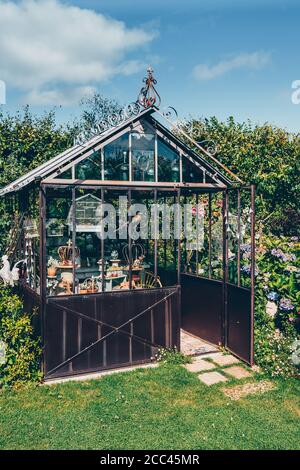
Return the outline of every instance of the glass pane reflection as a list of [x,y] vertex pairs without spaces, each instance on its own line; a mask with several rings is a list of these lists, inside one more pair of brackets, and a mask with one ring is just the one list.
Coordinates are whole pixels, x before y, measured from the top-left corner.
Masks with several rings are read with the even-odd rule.
[[132,132],[132,177],[134,181],[154,181],[155,177],[154,155],[155,151],[155,135],[150,133],[144,133]]

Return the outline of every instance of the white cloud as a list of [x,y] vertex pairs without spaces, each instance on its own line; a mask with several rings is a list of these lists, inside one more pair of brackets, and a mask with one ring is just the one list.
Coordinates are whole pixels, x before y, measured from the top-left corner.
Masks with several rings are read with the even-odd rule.
[[148,32],[140,28],[127,28],[125,24],[91,10],[76,7],[62,3],[58,0],[24,0],[20,3],[4,2],[0,1],[0,55],[1,59],[0,76],[11,87],[15,87],[26,92],[28,97],[36,103],[39,97],[43,100],[55,99],[60,95],[57,91],[61,84],[65,85],[74,86],[74,97],[81,86],[89,86],[109,79],[116,74],[127,74],[134,73],[141,64],[136,60],[127,60],[127,54],[149,43],[155,36],[155,32]]
[[96,88],[91,86],[73,87],[62,89],[56,89],[42,90],[34,89],[29,92],[24,96],[23,101],[25,103],[29,103],[33,105],[47,105],[58,104],[64,106],[69,106],[80,101],[84,97],[92,94],[96,92]]
[[261,69],[269,63],[271,59],[270,54],[263,52],[258,51],[251,53],[243,53],[231,58],[227,60],[221,61],[214,65],[210,66],[206,64],[199,64],[194,67],[193,74],[194,78],[198,80],[210,80],[223,75],[232,70],[244,68],[249,69]]

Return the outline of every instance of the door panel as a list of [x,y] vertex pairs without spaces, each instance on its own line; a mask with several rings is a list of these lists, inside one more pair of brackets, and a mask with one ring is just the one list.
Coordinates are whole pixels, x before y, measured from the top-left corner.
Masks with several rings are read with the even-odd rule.
[[46,306],[45,337],[45,366],[46,378],[52,378],[89,372],[130,365],[137,363],[150,362],[157,347],[180,348],[180,342],[179,330],[180,326],[179,286],[170,288],[146,289],[98,294],[55,297],[49,299]]
[[253,330],[251,308],[251,290],[233,285],[227,283],[227,309],[223,308],[223,283],[220,281],[202,278],[188,274],[181,274],[182,290],[182,328],[186,331],[213,344],[225,346],[234,354],[249,364],[253,364]]
[[182,328],[186,331],[207,341],[217,345],[222,343],[222,282],[199,277],[194,275],[186,274],[181,274],[182,290]]
[[227,296],[228,300],[227,309],[227,324],[226,347],[236,355],[249,364],[253,364],[252,339],[252,332],[251,307],[251,290],[233,285],[229,284],[227,286]]

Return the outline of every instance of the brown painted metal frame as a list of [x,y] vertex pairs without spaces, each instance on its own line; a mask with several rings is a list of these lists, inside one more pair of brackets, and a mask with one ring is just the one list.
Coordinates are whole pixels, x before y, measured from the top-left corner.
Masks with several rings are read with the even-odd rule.
[[[76,223],[75,219],[76,209],[76,188],[82,188],[100,190],[102,199],[104,200],[104,190],[115,190],[120,189],[127,192],[130,205],[132,189],[140,189],[139,185],[102,185],[97,185],[93,184],[87,186],[79,184],[69,184],[59,185],[55,179],[55,184],[43,183],[40,186],[40,267],[41,281],[40,304],[41,328],[42,343],[46,348],[48,338],[46,337],[45,330],[46,315],[48,302],[55,299],[53,298],[47,299],[47,293],[46,282],[47,278],[46,263],[46,205],[47,189],[52,189],[71,188],[73,214],[72,212],[73,226],[72,242],[75,247],[76,241]],[[132,289],[132,261],[130,258],[129,263],[129,289]],[[156,185],[152,186],[143,187],[143,190],[154,192],[154,198],[157,197],[157,189]],[[178,311],[180,311],[180,285],[176,286]],[[157,277],[157,240],[154,255],[155,276]],[[178,257],[177,261],[178,271],[178,280],[180,275],[180,243],[178,243]],[[102,237],[101,242],[101,258],[104,259],[104,241]],[[113,331],[123,332],[122,328],[127,325],[116,328],[110,325]],[[169,184],[166,187],[158,188],[163,191],[170,191]],[[180,190],[175,187],[171,188],[177,195],[180,194]],[[75,277],[75,261],[73,258],[73,280]],[[75,293],[75,283],[73,282],[73,297],[79,297]],[[152,316],[155,305],[148,309]],[[102,277],[102,289],[104,289],[104,277]],[[168,321],[171,321],[171,316],[167,312]],[[47,376],[56,371],[52,371],[47,371]],[[74,314],[83,315],[79,312],[73,311]],[[45,364],[43,361],[43,371],[45,374]],[[167,346],[171,347],[170,341],[168,341]],[[180,348],[180,343],[178,342],[176,347]],[[129,244],[132,242],[129,236]],[[102,276],[104,276],[104,270],[102,270]],[[132,338],[136,335],[131,334]],[[64,366],[61,363],[59,367]],[[103,294],[95,294],[100,296]],[[93,347],[92,343],[89,347]],[[154,343],[151,347],[155,347]],[[124,290],[125,293],[129,291]],[[65,298],[69,296],[62,296]]]
[[[231,345],[230,338],[232,335],[232,315],[237,302],[242,301],[240,307],[249,320],[244,347],[239,347],[242,351],[231,349],[233,353],[253,366],[254,360],[254,353],[253,349],[254,341],[254,322],[255,300],[255,185],[249,186],[242,186],[220,190],[223,200],[222,209],[223,231],[223,257],[222,268],[223,272],[222,279],[218,284],[222,291],[222,307],[220,320],[221,322],[221,331],[220,344],[230,350]],[[241,287],[241,193],[242,189],[250,192],[250,215],[251,237],[251,274],[250,289]],[[228,240],[229,202],[229,191],[237,191],[237,229],[238,235],[237,252],[237,261],[238,279],[236,288],[240,290],[236,292],[235,285],[229,283]],[[208,280],[216,281],[212,279],[211,251],[212,241],[212,192],[209,193],[208,212],[209,216],[208,225]],[[203,279],[205,282],[205,278],[195,275],[187,275],[183,273],[184,277],[181,282],[187,283],[194,278]],[[197,328],[192,320],[191,326],[193,334],[196,334]],[[183,288],[183,305],[185,305],[185,301],[184,297],[187,290]],[[249,309],[247,302],[247,298],[249,298]],[[191,291],[188,295],[193,295]],[[208,310],[205,314],[209,315]],[[188,326],[185,321],[183,324]],[[236,324],[240,323],[238,319]],[[242,317],[244,321],[246,317]]]
[[[178,295],[180,288],[176,287],[171,290],[171,292],[165,294],[163,298],[149,305],[149,306],[130,318],[120,325],[116,326],[113,324],[98,320],[72,308],[70,308],[63,304],[67,296],[61,297],[53,297],[48,300],[48,303],[52,304],[63,312],[64,316],[67,313],[71,314],[80,320],[84,320],[101,328],[106,327],[109,331],[98,339],[66,359],[49,370],[47,370],[46,377],[50,378],[61,369],[89,351],[97,345],[102,343],[105,349],[107,340],[114,335],[119,334],[124,335],[129,338],[129,348],[131,349],[132,340],[136,340],[153,348],[157,348],[163,346],[170,348],[175,345],[180,349],[180,338],[178,334],[176,342],[171,334],[172,326],[172,319],[170,301],[171,298]],[[155,309],[162,304],[164,305],[165,325],[165,344],[163,345],[154,341],[150,341],[134,333],[133,323],[147,314],[151,316],[151,325],[153,322],[152,316]],[[81,297],[76,294],[75,299]],[[120,357],[120,366],[122,365],[122,361]],[[139,295],[144,294],[140,290]],[[113,295],[111,292],[106,294]],[[99,297],[104,294],[98,294]],[[64,325],[64,330],[66,329],[66,325]],[[129,325],[129,332],[127,328]]]
[[[211,279],[212,273],[211,261],[212,255],[211,251],[212,237],[211,225],[212,209],[212,192],[217,192],[222,191],[223,195],[223,282],[222,280],[223,290],[222,331],[223,333],[222,342],[226,348],[228,327],[227,322],[227,297],[228,275],[228,249],[227,226],[229,206],[228,197],[229,191],[236,190],[238,195],[238,231],[240,231],[240,218],[241,214],[240,199],[240,193],[241,189],[250,189],[251,193],[251,241],[252,247],[251,270],[251,358],[249,362],[253,365],[253,337],[254,303],[255,267],[255,230],[254,226],[255,222],[255,209],[254,205],[255,197],[255,186],[248,187],[230,188],[224,189],[210,185],[194,185],[162,184],[161,186],[151,183],[151,185],[128,184],[124,185],[120,183],[99,185],[91,184],[87,185],[75,184],[61,184],[55,180],[55,184],[47,183],[41,184],[40,189],[40,269],[41,283],[40,304],[41,326],[41,334],[43,343],[45,346],[45,318],[47,298],[46,287],[46,281],[47,277],[46,268],[46,192],[48,188],[58,188],[67,187],[72,189],[72,195],[73,209],[75,213],[76,201],[75,192],[77,187],[100,190],[104,199],[104,190],[115,190],[119,189],[126,190],[131,198],[131,190],[143,188],[143,190],[154,192],[154,199],[157,198],[157,188],[160,191],[174,191],[174,199],[179,205],[182,192],[186,189],[193,189],[197,195],[197,201],[199,192],[203,193],[205,188],[208,193],[209,199],[209,279]],[[181,286],[181,244],[178,240],[177,247],[177,287]],[[240,287],[240,238],[238,244],[238,287]],[[156,276],[157,276],[157,245],[154,251],[154,263]],[[104,257],[104,242],[101,242],[101,257]],[[130,262],[129,276],[132,280],[132,267]],[[178,302],[180,302],[180,290],[179,288]],[[73,238],[76,233],[73,225]],[[75,218],[73,212],[73,223],[75,223]]]
[[[247,289],[241,287],[241,248],[240,244],[241,238],[241,190],[248,190],[250,193],[250,222],[251,254],[250,285],[250,309],[249,346],[250,344],[249,357],[247,361],[252,367],[254,364],[254,325],[255,303],[255,217],[255,185],[248,186],[241,186],[237,188],[228,188],[224,191],[223,204],[223,270],[223,310],[224,332],[224,346],[230,350],[230,346],[228,340],[229,327],[228,322],[228,289],[230,288],[228,274],[228,231],[229,209],[229,192],[234,190],[237,191],[237,223],[238,239],[237,262],[237,274],[238,276],[237,287],[242,291]],[[237,353],[237,351],[231,351],[236,355],[245,361],[245,358]]]

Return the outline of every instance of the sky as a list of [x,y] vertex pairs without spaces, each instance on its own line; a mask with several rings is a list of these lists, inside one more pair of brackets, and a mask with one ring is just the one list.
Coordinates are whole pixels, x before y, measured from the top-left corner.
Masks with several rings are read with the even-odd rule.
[[136,0],[40,0],[0,1],[0,101],[7,101],[0,107],[12,113],[28,104],[38,114],[56,107],[58,122],[64,122],[77,116],[80,112],[79,99],[96,91],[125,105],[136,100],[147,66],[152,65],[162,100],[161,108],[171,106],[176,109],[180,118],[216,116],[222,120],[232,116],[239,121],[250,119],[255,123],[268,122],[299,133],[300,99],[292,99],[292,94],[300,88],[299,48],[300,40],[300,0]]

